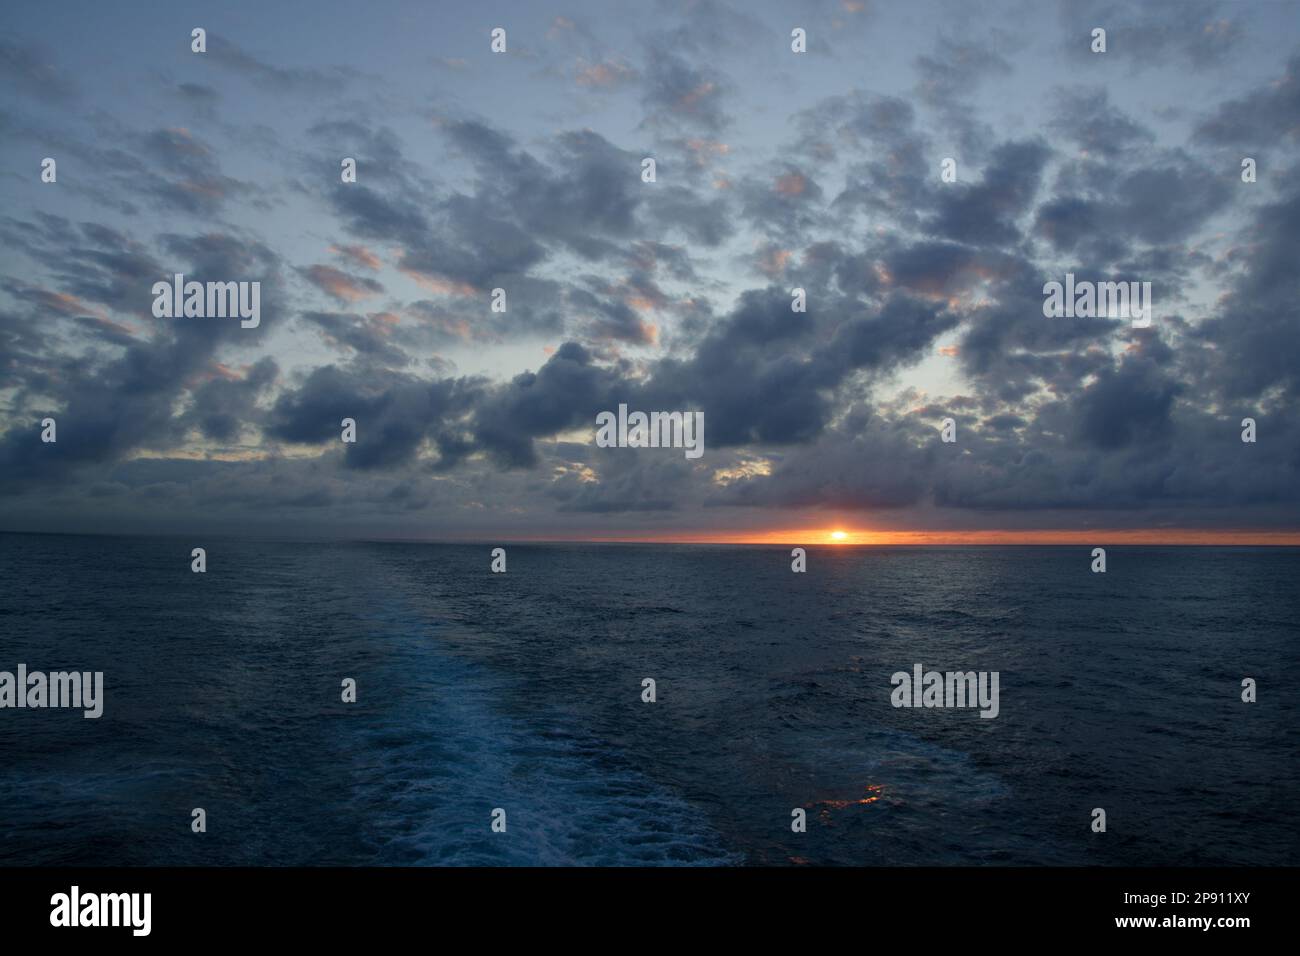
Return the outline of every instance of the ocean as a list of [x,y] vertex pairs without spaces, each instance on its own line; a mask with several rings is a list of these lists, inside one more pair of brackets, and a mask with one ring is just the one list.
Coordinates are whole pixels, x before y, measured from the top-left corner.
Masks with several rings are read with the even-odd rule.
[[[792,573],[789,547],[507,543],[507,573],[490,573],[492,546],[0,534],[0,671],[103,671],[103,716],[88,720],[76,709],[0,709],[0,865],[1300,865],[1300,695],[1286,682],[1300,675],[1300,548],[1108,547],[1107,573],[1091,574],[1090,547],[808,547],[808,572]],[[969,708],[894,708],[891,674],[924,669],[998,672],[1001,695],[996,719]],[[207,549],[207,573],[190,572],[192,547]],[[1257,680],[1257,702],[1241,701],[1244,677]],[[191,832],[192,809],[206,810],[206,833]],[[356,703],[342,702],[343,679],[356,680]],[[1092,832],[1093,808],[1106,810],[1106,832]],[[655,680],[655,702],[642,701],[644,678]],[[793,810],[803,810],[807,832],[792,831]],[[506,832],[491,829],[495,809],[505,810]]]

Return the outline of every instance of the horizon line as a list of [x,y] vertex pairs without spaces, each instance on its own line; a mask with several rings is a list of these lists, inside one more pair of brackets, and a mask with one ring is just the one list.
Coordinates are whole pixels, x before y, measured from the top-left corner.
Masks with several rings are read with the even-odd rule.
[[645,544],[858,547],[1044,546],[1086,545],[1300,547],[1300,531],[1173,529],[1107,529],[1085,530],[1044,529],[1025,531],[976,530],[968,531],[898,531],[821,528],[759,532],[666,532],[654,534],[565,535],[547,534],[524,535],[518,534],[447,536],[282,533],[187,531],[46,531],[0,529],[0,534],[141,537],[193,537],[242,538],[252,540],[368,542],[386,543],[491,545],[514,544]]

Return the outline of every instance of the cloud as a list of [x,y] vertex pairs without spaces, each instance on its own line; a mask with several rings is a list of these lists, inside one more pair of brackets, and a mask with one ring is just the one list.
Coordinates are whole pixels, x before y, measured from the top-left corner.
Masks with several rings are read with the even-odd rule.
[[382,262],[376,254],[361,245],[343,245],[339,246],[331,246],[329,250],[354,266],[366,268],[372,270],[377,270],[381,268]]
[[978,245],[1008,245],[1021,237],[1017,219],[1028,211],[1038,191],[1041,178],[1051,153],[1046,144],[1036,140],[1003,143],[995,149],[979,184],[956,182],[940,193],[935,214],[924,226],[929,233],[962,242]]
[[229,372],[222,367],[204,383],[194,388],[183,419],[208,438],[227,443],[236,441],[249,422],[255,420],[258,414],[256,403],[276,382],[279,372],[278,364],[270,356],[261,358],[240,372]]
[[670,130],[684,127],[715,136],[731,123],[725,104],[729,84],[719,72],[707,66],[693,64],[684,56],[665,45],[650,50],[644,73],[642,102],[645,110],[645,124],[653,128]]
[[[1296,247],[1300,226],[1294,164],[1297,54],[1269,62],[1282,37],[1276,11],[1196,1],[1176,8],[1066,5],[1058,16],[1066,58],[1005,4],[934,27],[824,1],[799,8],[817,52],[763,66],[789,47],[785,8],[704,2],[654,4],[650,19],[548,18],[525,83],[449,73],[427,106],[428,56],[415,74],[392,62],[374,85],[347,69],[268,62],[217,36],[178,80],[157,70],[155,95],[98,100],[94,110],[51,109],[89,94],[34,41],[0,42],[0,71],[19,95],[0,125],[14,155],[59,155],[58,188],[38,184],[26,159],[5,182],[0,279],[0,525],[220,519],[350,529],[663,527],[663,523],[767,523],[816,509],[865,510],[873,520],[974,527],[1172,523],[1300,526]],[[633,408],[705,412],[704,461],[591,446],[595,415],[626,402]],[[179,271],[193,279],[262,281],[263,326],[152,317],[150,287]],[[1042,284],[1069,271],[1083,278],[1151,281],[1158,308],[1150,330],[1115,319],[1046,319]],[[874,79],[856,68],[868,40],[904,75]],[[1086,55],[1088,29],[1109,29],[1110,59]],[[141,89],[125,66],[112,66],[102,89]],[[1260,421],[1261,442],[1244,447],[1237,435],[1242,416]],[[1260,182],[1239,182],[1242,155],[1260,158]],[[58,445],[40,444],[38,421],[58,418]],[[957,446],[936,440],[942,417],[958,421]],[[358,182],[338,181],[342,156],[358,160]],[[938,161],[953,153],[959,181],[942,183]],[[358,443],[340,441],[341,419],[357,419]],[[640,180],[643,157],[656,158],[658,182]],[[793,287],[806,290],[808,312],[791,311]],[[215,119],[237,102],[240,127]],[[490,309],[495,288],[509,297],[505,313]],[[1134,100],[1132,71],[1150,71]],[[120,63],[141,48],[127,37]]]
[[636,82],[638,74],[634,68],[619,60],[609,60],[593,63],[580,59],[574,69],[574,81],[581,87],[605,90],[614,90],[628,86]]
[[52,104],[65,104],[78,96],[78,87],[65,70],[56,65],[50,52],[39,44],[27,44],[6,38],[0,40],[0,74],[10,88],[41,101]]
[[358,76],[353,69],[342,67],[316,68],[284,67],[270,64],[258,58],[224,36],[209,32],[204,62],[243,77],[259,87],[279,92],[305,92],[315,94],[338,92],[351,80]]
[[364,374],[329,364],[313,370],[297,388],[281,393],[269,413],[265,431],[274,440],[316,445],[341,441],[342,419],[351,418],[357,422],[357,442],[345,445],[344,466],[362,470],[389,468],[411,462],[427,443],[437,465],[445,467],[464,453],[456,421],[458,416],[467,410],[479,386],[471,381],[450,378],[430,383],[403,372],[368,368]]
[[328,265],[318,264],[296,271],[314,286],[340,302],[349,303],[384,293],[384,286],[376,280],[367,277],[351,275]]
[[[1070,0],[1058,0],[1062,30],[1061,47],[1068,57],[1077,61],[1100,55],[1118,58],[1135,71],[1174,64],[1193,69],[1203,69],[1221,64],[1239,48],[1244,35],[1236,18],[1241,9],[1238,5],[1209,0],[1152,0],[1137,6],[1108,0],[1081,3]],[[1091,31],[1097,26],[1107,29],[1107,53],[1091,54]]]
[[1196,136],[1204,142],[1250,150],[1280,143],[1294,143],[1300,135],[1300,54],[1293,54],[1287,62],[1283,74],[1273,82],[1221,103],[1200,122],[1196,129]]

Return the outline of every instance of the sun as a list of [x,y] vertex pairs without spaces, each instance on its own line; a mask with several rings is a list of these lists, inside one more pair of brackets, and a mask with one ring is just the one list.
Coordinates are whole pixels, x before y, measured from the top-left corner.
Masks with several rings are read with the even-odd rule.
[[835,530],[830,533],[831,540],[836,541],[843,541],[847,539],[847,533],[841,530]]

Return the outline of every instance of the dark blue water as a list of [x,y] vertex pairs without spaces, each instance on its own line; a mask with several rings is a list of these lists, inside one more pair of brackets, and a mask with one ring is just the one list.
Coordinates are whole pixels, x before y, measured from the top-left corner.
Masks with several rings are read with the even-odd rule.
[[[1112,548],[1106,575],[1089,573],[1089,548],[810,548],[807,574],[791,574],[788,547],[510,545],[506,575],[489,573],[489,546],[269,543],[257,541],[0,535],[0,669],[105,671],[105,716],[92,721],[70,710],[0,710],[0,864],[1300,864],[1300,626],[1298,549]],[[932,669],[1000,671],[1000,715],[990,721],[973,710],[893,709],[889,675],[919,662]],[[207,547],[208,573],[190,573],[190,548]],[[1240,702],[1242,677],[1259,681],[1259,702]],[[208,833],[190,832],[191,808],[207,809]],[[1091,808],[1106,808],[1107,833],[1090,832]],[[358,703],[340,701],[342,678],[357,679]],[[641,702],[641,678],[657,680],[658,702]],[[794,807],[807,809],[807,833],[790,832]],[[490,832],[494,807],[507,810],[507,833]]]

